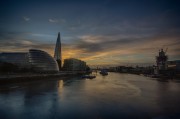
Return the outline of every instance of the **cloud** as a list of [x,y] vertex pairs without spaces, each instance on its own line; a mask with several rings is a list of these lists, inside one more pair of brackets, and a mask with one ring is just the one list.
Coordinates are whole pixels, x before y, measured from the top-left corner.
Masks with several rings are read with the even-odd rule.
[[29,21],[30,19],[30,18],[25,16],[22,18],[26,21]]
[[38,37],[50,37],[54,38],[55,36],[54,35],[44,34],[39,34],[33,33],[30,35]]
[[31,39],[30,37],[32,34],[33,33],[17,32],[0,32],[0,51],[3,52],[11,51],[12,52],[17,51],[15,52],[20,52],[24,51],[23,52],[27,51],[32,48],[41,49],[47,51],[45,50],[50,51],[47,49],[55,49],[51,47],[54,47],[54,44],[50,44],[49,42],[49,44],[45,42],[41,42],[35,39]]
[[56,19],[51,19],[51,17],[48,21],[52,23],[58,23],[60,21]]
[[51,23],[66,23],[66,20],[64,19],[57,19],[53,18],[55,19],[51,18],[47,20]]
[[33,45],[33,42],[32,41],[24,40],[20,42],[22,43],[20,44],[25,45]]
[[134,35],[125,36],[121,35],[109,36],[102,36],[90,35],[80,36],[78,37],[79,39],[75,41],[70,49],[67,50],[74,53],[70,55],[79,58],[86,61],[91,64],[97,64],[97,62],[100,64],[112,64],[128,63],[126,62],[133,63],[155,63],[155,56],[158,55],[158,51],[159,49],[168,47],[168,52],[166,53],[170,56],[169,57],[170,60],[174,60],[180,58],[179,46],[180,42],[180,35],[177,33],[171,31],[167,32],[162,33],[162,32],[155,34],[151,36],[141,35],[134,36]]

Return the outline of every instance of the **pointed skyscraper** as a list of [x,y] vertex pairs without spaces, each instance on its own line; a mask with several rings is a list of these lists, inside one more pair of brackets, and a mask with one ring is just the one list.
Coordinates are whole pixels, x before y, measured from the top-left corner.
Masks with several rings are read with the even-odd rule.
[[61,50],[61,45],[60,32],[58,34],[55,50],[54,57],[58,64],[59,68],[60,71],[62,63]]

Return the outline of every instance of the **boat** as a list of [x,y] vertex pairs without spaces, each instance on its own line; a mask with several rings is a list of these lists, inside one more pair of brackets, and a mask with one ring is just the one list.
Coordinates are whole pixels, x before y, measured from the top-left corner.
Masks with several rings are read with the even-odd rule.
[[97,77],[93,75],[92,75],[83,75],[82,78],[92,79]]
[[100,74],[104,76],[109,74],[108,73],[105,69],[104,69],[100,71]]

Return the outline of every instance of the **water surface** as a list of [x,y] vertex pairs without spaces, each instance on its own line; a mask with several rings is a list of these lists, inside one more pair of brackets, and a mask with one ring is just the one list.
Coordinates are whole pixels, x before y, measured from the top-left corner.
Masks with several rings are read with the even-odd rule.
[[62,78],[54,78],[46,80],[33,81],[29,82],[12,84],[6,85],[0,85],[0,119],[180,119],[180,83],[177,81],[168,80],[170,81],[159,81],[149,78],[143,76],[128,74],[112,73],[107,76],[102,76],[98,73],[96,78],[91,80],[89,79],[81,79],[80,77]]

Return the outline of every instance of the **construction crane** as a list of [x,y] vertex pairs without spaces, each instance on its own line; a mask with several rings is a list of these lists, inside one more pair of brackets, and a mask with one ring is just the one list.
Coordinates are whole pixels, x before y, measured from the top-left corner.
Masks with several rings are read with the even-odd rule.
[[165,55],[168,49],[168,46],[165,51]]

